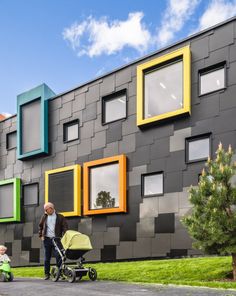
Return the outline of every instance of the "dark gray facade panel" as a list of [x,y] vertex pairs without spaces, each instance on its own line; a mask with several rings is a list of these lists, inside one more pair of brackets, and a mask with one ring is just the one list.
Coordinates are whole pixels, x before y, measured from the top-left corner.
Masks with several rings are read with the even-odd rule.
[[192,41],[191,44],[191,48],[192,62],[199,60],[201,60],[208,57],[209,55],[209,36],[204,36],[201,38],[197,38],[197,39]]
[[210,51],[213,51],[220,48],[228,46],[234,43],[234,23],[232,22],[214,30],[214,34],[211,34],[209,43]]
[[117,142],[115,141],[120,141],[122,138],[122,121],[116,121],[118,122],[111,123],[106,131],[106,142],[108,143]]

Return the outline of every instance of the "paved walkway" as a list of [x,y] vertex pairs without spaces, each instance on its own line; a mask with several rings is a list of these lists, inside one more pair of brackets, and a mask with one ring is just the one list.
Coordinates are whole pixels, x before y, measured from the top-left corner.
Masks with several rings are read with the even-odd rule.
[[236,291],[228,290],[222,290],[202,288],[195,288],[172,286],[144,285],[105,281],[98,281],[94,282],[83,280],[72,284],[64,281],[60,281],[56,283],[39,279],[22,279],[15,279],[13,282],[9,283],[0,282],[0,296],[31,296],[46,295],[67,296],[67,295],[74,296],[107,296],[105,295],[119,296],[123,295],[128,296],[179,296],[204,296],[208,295],[215,296],[231,296],[236,295]]

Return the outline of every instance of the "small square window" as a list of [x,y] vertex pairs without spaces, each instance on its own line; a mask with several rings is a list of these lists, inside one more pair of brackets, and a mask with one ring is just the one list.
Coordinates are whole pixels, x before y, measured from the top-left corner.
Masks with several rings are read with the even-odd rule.
[[26,184],[23,186],[23,190],[24,206],[34,206],[38,205],[38,198],[39,192],[38,183],[34,183],[30,184]]
[[6,136],[6,149],[9,150],[13,149],[17,147],[17,133],[15,130],[14,132],[8,133]]
[[89,162],[84,164],[84,215],[111,213],[122,212],[126,212],[126,157],[122,155],[102,159]]
[[121,119],[126,118],[126,109],[127,99],[126,90],[122,90],[120,91],[109,95],[102,98],[102,124],[105,124],[116,121]]
[[137,125],[140,126],[146,124],[153,123],[165,119],[178,116],[184,114],[190,114],[190,72],[191,62],[190,47],[186,46],[178,50],[164,55],[139,65],[137,68]]
[[226,65],[225,63],[221,63],[207,68],[199,71],[200,82],[199,89],[199,93],[200,95],[204,95],[210,93],[221,90],[226,88],[226,81],[225,77],[226,69]]
[[63,126],[63,138],[64,142],[68,142],[79,139],[79,120],[74,120],[74,121],[66,123]]
[[208,159],[211,155],[211,134],[204,134],[204,135],[192,137],[190,138],[186,138],[186,162],[188,163],[200,161],[204,161]]
[[163,195],[164,191],[163,187],[163,172],[158,172],[154,173],[146,174],[142,175],[142,196],[147,197]]

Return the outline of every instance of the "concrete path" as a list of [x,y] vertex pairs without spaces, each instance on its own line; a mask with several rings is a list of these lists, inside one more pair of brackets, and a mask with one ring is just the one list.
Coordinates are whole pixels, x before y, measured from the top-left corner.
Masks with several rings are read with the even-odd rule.
[[236,291],[201,288],[195,288],[172,286],[146,285],[131,284],[106,281],[97,281],[93,282],[84,280],[72,284],[64,281],[60,281],[56,283],[39,279],[15,279],[13,282],[9,283],[0,282],[0,296],[34,296],[38,295],[75,296],[81,295],[82,296],[107,296],[105,295],[119,296],[123,295],[128,296],[179,296],[204,296],[208,295],[215,296],[231,296],[236,295]]

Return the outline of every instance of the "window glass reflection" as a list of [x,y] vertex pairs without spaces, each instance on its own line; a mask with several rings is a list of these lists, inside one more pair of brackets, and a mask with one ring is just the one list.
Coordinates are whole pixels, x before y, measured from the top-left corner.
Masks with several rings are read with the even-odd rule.
[[155,174],[149,175],[144,176],[144,196],[152,195],[156,195],[163,194],[163,173],[159,173]]
[[120,96],[119,96],[113,99],[107,100],[105,102],[105,123],[111,122],[116,120],[121,119],[126,117],[126,96],[124,95]]
[[210,139],[208,138],[202,138],[204,139],[193,140],[195,141],[190,141],[188,145],[189,152],[188,153],[189,157],[189,161],[191,161],[201,159],[207,159],[210,155]]
[[71,125],[67,127],[67,141],[71,141],[79,138],[78,123]]
[[90,169],[90,209],[113,208],[119,206],[119,163],[104,165],[96,167]]
[[200,77],[201,81],[200,82],[201,87],[200,92],[201,95],[221,89],[225,87],[225,73],[224,68],[222,68],[210,72],[208,73],[202,73]]
[[145,99],[144,108],[144,117],[148,118],[183,108],[183,61],[180,61],[173,63],[146,73],[144,76],[145,91],[144,92]]

